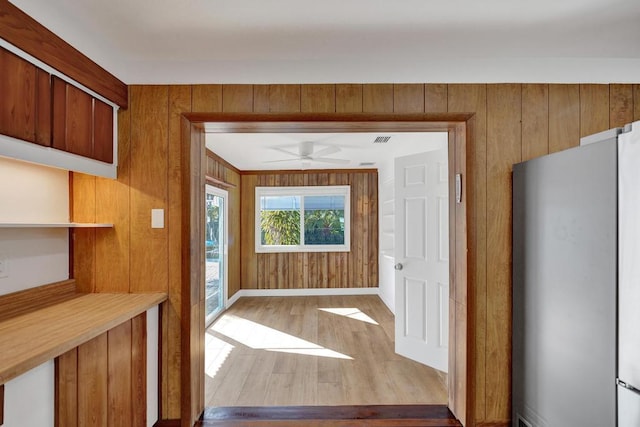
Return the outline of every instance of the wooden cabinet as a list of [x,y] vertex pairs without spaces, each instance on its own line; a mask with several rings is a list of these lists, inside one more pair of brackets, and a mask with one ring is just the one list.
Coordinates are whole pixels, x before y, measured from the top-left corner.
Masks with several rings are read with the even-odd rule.
[[111,164],[114,160],[113,155],[114,120],[113,107],[62,79],[49,73],[6,49],[0,47],[0,134]]
[[0,133],[5,135],[46,146],[51,146],[50,132],[51,126],[51,100],[50,75],[27,61],[4,49],[0,49],[0,109]]
[[59,78],[53,76],[53,148],[59,149],[75,154],[109,163],[113,162],[113,111],[111,106],[93,97]]

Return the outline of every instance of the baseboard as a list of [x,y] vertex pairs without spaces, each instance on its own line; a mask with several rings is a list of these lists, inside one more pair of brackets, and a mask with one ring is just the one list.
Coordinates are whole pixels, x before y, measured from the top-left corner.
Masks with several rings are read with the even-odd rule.
[[231,307],[237,300],[243,297],[247,297],[300,296],[326,296],[349,295],[379,295],[379,287],[372,287],[370,288],[320,288],[298,289],[244,289],[237,292],[227,301],[227,308]]
[[177,419],[173,419],[171,420],[158,420],[154,425],[154,427],[181,427],[181,420]]

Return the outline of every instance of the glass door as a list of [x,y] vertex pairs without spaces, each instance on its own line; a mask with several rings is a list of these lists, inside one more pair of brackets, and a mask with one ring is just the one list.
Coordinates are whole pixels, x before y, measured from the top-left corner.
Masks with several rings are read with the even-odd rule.
[[226,268],[227,258],[227,191],[207,185],[205,204],[206,211],[205,218],[205,291],[205,325],[208,326],[225,307],[227,280]]

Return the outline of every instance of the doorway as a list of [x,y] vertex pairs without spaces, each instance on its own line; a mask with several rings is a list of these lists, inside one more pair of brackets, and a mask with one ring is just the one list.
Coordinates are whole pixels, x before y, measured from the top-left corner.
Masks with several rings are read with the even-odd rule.
[[[450,198],[449,204],[450,266],[451,290],[448,305],[453,308],[449,324],[449,393],[448,406],[464,424],[472,409],[467,398],[471,390],[468,386],[469,373],[467,352],[470,347],[469,339],[474,335],[468,329],[472,326],[467,320],[467,308],[466,297],[468,293],[467,272],[468,243],[467,230],[467,200],[469,196],[467,190],[467,122],[473,115],[385,114],[351,114],[346,117],[341,114],[325,114],[321,116],[309,114],[262,115],[258,114],[223,114],[185,114],[189,131],[185,133],[183,152],[189,160],[189,167],[185,171],[193,207],[194,189],[204,181],[202,162],[204,151],[204,123],[208,123],[207,132],[249,132],[256,133],[304,131],[309,132],[357,132],[366,129],[376,131],[412,131],[417,132],[448,131],[449,158],[449,194],[456,194],[456,199]],[[204,339],[204,321],[199,329],[192,321],[188,329],[192,341],[201,343],[194,348],[184,347],[184,351],[192,355],[195,348],[199,353]],[[190,359],[190,371],[195,380],[196,373],[204,378],[204,362],[198,356]],[[195,393],[191,403],[192,415],[197,417],[205,403],[197,397],[203,397],[197,388],[192,388]],[[201,222],[196,220],[189,223],[191,235],[202,235]],[[203,259],[197,253],[197,248],[192,247],[191,257],[193,269],[198,270],[195,259]],[[460,182],[461,191],[454,191],[454,182]],[[198,306],[197,300],[191,299],[192,308]],[[192,298],[197,298],[196,294],[192,293]]]
[[210,185],[206,185],[205,198],[205,311],[205,326],[209,326],[225,308],[227,299],[227,239],[227,204],[228,192]]

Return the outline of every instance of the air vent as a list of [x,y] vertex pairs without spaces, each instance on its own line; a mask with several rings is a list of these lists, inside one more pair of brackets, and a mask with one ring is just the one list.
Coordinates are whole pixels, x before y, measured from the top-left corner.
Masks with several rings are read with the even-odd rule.
[[386,143],[390,140],[391,136],[377,136],[373,142],[374,143]]
[[361,162],[360,161],[359,166],[374,166],[375,164],[375,162]]

